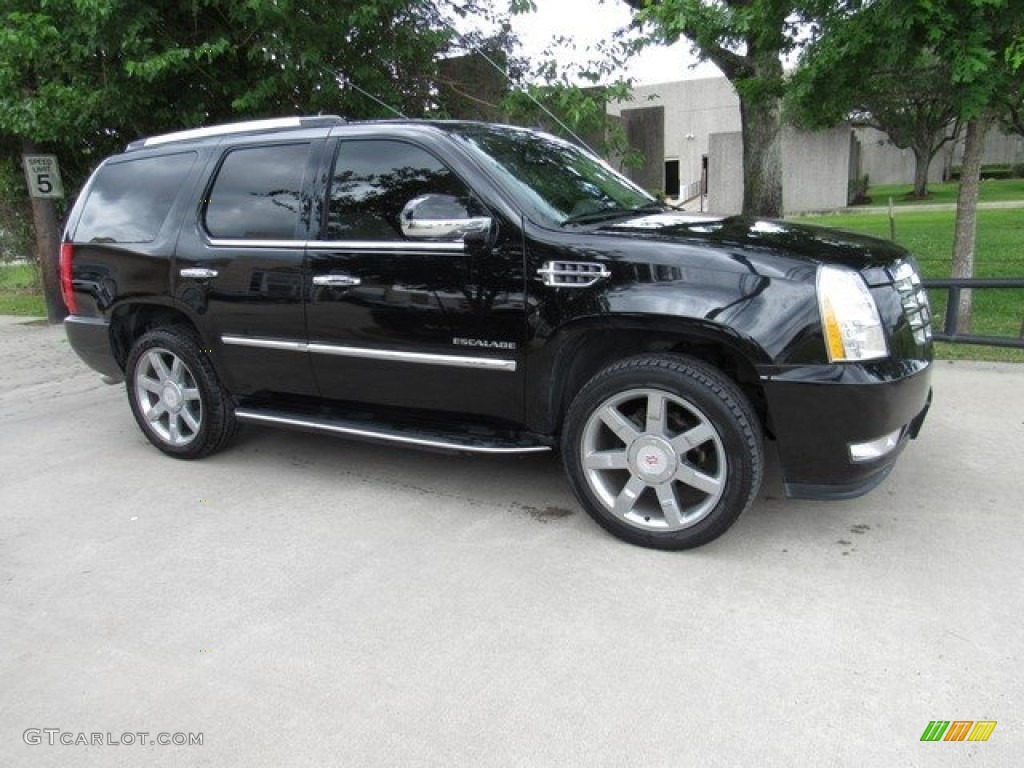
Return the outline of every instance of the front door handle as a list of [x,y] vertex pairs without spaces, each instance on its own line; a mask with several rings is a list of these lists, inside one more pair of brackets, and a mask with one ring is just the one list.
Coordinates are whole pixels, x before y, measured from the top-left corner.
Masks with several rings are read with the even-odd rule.
[[361,279],[358,277],[347,275],[329,274],[331,275],[318,275],[313,277],[313,284],[317,286],[338,287],[351,287],[361,285]]
[[217,270],[209,268],[194,267],[196,268],[182,268],[179,273],[182,278],[203,279],[207,279],[216,278],[219,274]]

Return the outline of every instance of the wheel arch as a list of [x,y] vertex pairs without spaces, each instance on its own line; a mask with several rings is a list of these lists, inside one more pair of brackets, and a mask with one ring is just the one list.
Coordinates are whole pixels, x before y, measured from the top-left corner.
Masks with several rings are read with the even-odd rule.
[[546,432],[559,432],[570,403],[582,387],[601,370],[620,360],[646,354],[676,354],[694,358],[719,370],[737,385],[750,401],[762,426],[767,427],[767,408],[756,365],[769,362],[769,356],[756,344],[723,327],[709,323],[678,318],[667,324],[664,317],[653,318],[638,316],[626,319],[618,318],[615,323],[580,321],[563,329],[559,338],[548,343],[545,357],[549,363],[539,375],[548,381],[532,390],[546,396],[542,401],[529,404],[528,417],[544,423]]
[[149,330],[160,327],[174,326],[187,328],[205,343],[202,333],[187,313],[171,305],[147,302],[121,303],[112,311],[110,317],[110,334],[111,348],[120,367],[124,370],[131,350],[137,340]]

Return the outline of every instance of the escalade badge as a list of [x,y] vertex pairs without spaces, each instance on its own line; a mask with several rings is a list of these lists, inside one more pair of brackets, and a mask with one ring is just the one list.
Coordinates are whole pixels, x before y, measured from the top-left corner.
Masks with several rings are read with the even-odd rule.
[[494,349],[513,350],[517,348],[516,342],[509,341],[487,340],[457,337],[453,337],[452,341],[453,345],[460,346]]

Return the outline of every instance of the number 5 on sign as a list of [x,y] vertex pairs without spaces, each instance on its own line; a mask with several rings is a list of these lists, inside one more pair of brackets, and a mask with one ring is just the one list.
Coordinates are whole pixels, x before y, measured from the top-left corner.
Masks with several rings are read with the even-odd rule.
[[64,193],[56,155],[23,155],[23,161],[26,178],[31,198],[64,198]]

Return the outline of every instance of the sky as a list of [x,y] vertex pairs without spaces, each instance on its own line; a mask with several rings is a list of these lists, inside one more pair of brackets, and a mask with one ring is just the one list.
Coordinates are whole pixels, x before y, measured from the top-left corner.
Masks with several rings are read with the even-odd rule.
[[[572,36],[576,41],[576,52],[566,51],[565,56],[586,60],[584,49],[594,42],[611,37],[613,32],[629,23],[631,12],[628,6],[617,0],[606,0],[602,5],[596,0],[535,0],[538,12],[513,18],[513,28],[522,41],[524,54],[529,58],[538,57],[555,35]],[[634,58],[628,65],[627,75],[635,78],[638,84],[669,82],[685,79],[720,76],[719,69],[710,63],[698,63],[687,42],[683,42],[669,47],[661,46],[649,48]]]

